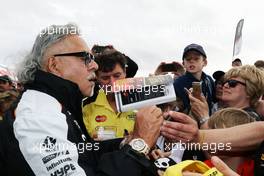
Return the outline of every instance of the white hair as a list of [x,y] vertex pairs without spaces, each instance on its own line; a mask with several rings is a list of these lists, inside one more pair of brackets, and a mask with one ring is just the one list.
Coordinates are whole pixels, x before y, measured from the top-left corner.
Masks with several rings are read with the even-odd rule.
[[64,39],[66,36],[71,35],[80,35],[80,32],[78,26],[74,24],[70,23],[69,24],[63,25],[52,25],[42,30],[37,36],[32,49],[30,53],[25,56],[24,60],[21,65],[18,69],[18,73],[17,76],[19,81],[24,84],[28,82],[32,82],[34,80],[35,76],[35,72],[43,68],[44,61],[43,57],[48,47]]

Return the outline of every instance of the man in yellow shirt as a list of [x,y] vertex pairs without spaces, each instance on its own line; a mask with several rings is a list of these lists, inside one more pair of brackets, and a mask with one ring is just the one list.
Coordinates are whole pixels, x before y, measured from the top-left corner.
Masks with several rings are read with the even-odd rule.
[[96,72],[98,82],[101,89],[100,90],[95,101],[83,107],[83,118],[86,128],[88,132],[91,137],[99,140],[103,140],[117,138],[121,138],[133,131],[135,118],[135,113],[131,111],[127,112],[118,113],[116,107],[114,93],[110,92],[109,91],[114,84],[115,81],[117,80],[126,78],[126,62],[127,64],[126,56],[115,50],[113,50],[103,54],[97,56],[95,60],[97,63],[99,68]]

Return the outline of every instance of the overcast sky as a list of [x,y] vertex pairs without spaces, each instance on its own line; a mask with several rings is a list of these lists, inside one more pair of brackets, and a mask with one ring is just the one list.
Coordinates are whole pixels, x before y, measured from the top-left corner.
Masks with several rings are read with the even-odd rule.
[[85,39],[90,47],[94,44],[112,44],[117,49],[129,56],[139,64],[139,70],[137,76],[145,76],[152,72],[161,61],[181,61],[182,53],[185,46],[191,43],[197,43],[203,45],[208,57],[208,65],[204,71],[210,74],[220,69],[225,71],[229,69],[231,64],[234,37],[236,25],[241,18],[244,18],[243,37],[243,42],[241,54],[243,63],[253,64],[256,60],[260,59],[264,60],[264,25],[263,20],[264,12],[263,8],[264,4],[261,0],[195,0],[135,0],[131,1],[121,0],[64,0],[60,1],[50,0],[41,1],[33,0],[9,0],[1,2],[0,11],[1,32],[0,35],[0,63],[12,68],[16,65],[31,48],[35,38],[41,29],[52,24],[64,24],[71,22],[78,24],[82,31],[82,35]]

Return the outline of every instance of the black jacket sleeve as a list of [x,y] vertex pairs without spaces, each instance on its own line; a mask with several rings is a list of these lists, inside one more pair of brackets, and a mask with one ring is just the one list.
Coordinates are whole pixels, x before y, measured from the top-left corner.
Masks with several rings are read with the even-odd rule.
[[107,153],[102,156],[98,166],[97,176],[125,176],[123,175],[130,176],[153,175],[157,175],[157,171],[156,168],[153,163],[149,160],[143,155],[139,154],[135,151],[133,151],[129,145],[125,145],[121,150],[112,152],[111,153]]

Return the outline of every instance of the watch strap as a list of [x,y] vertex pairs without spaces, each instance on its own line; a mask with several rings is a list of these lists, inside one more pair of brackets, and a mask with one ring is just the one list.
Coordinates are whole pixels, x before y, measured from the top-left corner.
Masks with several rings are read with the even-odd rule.
[[199,124],[202,125],[209,120],[210,117],[208,116],[206,117],[204,117],[199,120]]

